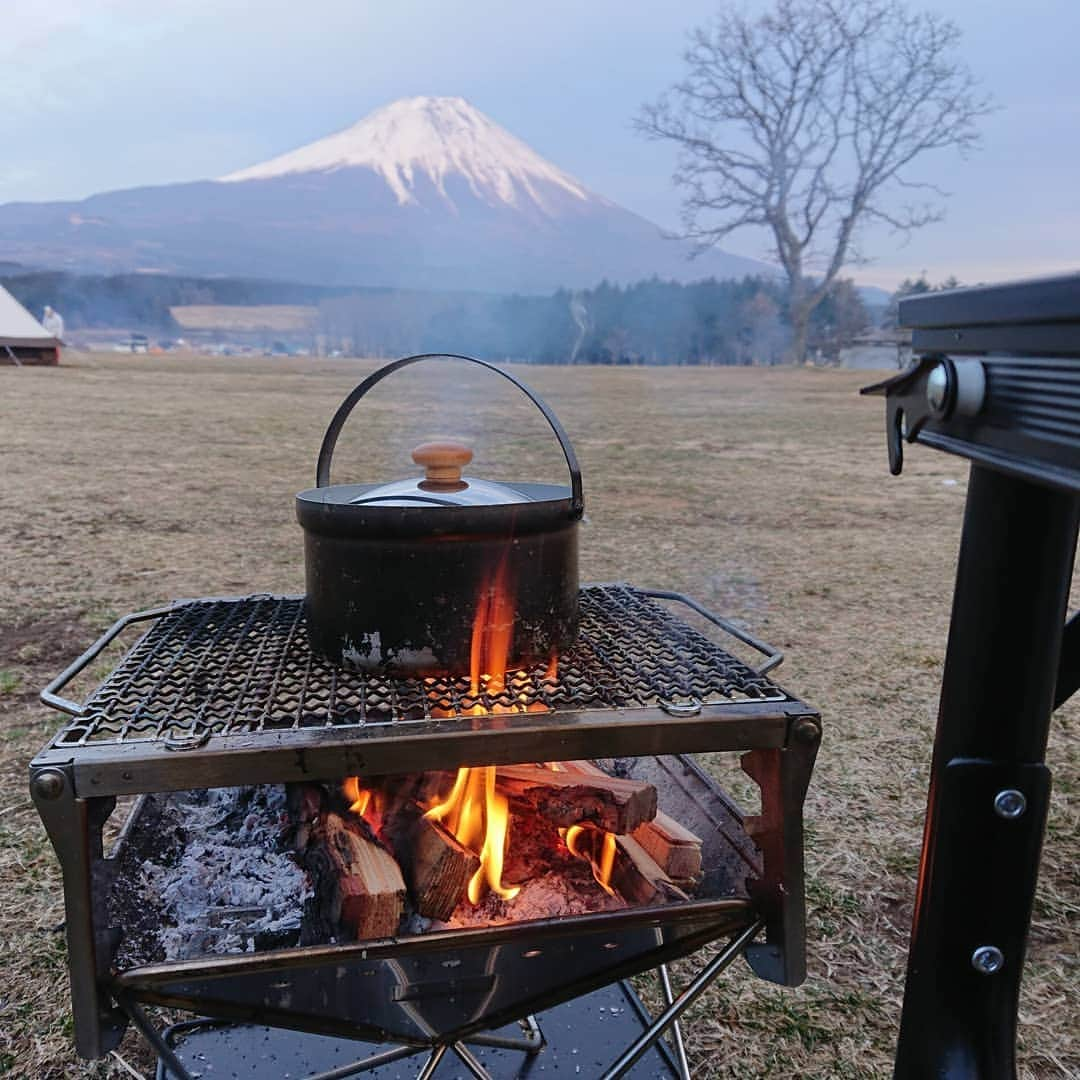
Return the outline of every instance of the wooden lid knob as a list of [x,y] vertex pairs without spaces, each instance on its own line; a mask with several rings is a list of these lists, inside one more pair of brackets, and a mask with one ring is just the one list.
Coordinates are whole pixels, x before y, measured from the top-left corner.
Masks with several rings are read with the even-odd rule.
[[423,488],[431,490],[460,490],[467,486],[461,479],[462,468],[472,460],[473,452],[467,445],[450,440],[438,440],[424,443],[416,447],[412,452],[413,461],[425,468],[425,479],[420,483]]

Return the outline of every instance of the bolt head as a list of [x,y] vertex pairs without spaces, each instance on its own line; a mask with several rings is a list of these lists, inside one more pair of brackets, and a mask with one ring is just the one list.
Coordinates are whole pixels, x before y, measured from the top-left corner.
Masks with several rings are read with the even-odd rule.
[[972,954],[971,961],[973,968],[981,974],[988,975],[994,974],[1001,970],[1005,962],[1003,954],[1000,949],[994,946],[980,946]]
[[56,771],[50,770],[38,774],[34,780],[34,792],[38,798],[46,800],[55,800],[63,793],[65,784],[63,775]]
[[1014,789],[1006,789],[997,793],[994,800],[994,809],[996,814],[1003,819],[1012,820],[1021,817],[1026,810],[1027,804],[1026,797],[1021,791]]
[[797,722],[794,729],[794,734],[796,738],[805,743],[810,744],[816,742],[820,738],[821,730],[818,724],[810,718],[804,717]]

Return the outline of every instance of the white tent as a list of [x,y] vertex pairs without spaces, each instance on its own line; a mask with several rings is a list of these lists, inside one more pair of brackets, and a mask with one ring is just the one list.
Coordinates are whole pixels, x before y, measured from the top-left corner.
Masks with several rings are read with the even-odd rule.
[[55,363],[60,342],[43,327],[4,287],[0,284],[0,362],[38,362]]

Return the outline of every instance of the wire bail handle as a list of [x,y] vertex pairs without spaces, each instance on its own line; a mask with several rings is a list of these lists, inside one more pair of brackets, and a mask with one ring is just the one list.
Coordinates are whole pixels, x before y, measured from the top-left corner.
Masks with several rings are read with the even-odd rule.
[[316,487],[329,487],[332,458],[341,429],[357,403],[376,385],[389,375],[405,367],[424,360],[442,359],[467,361],[485,368],[505,378],[527,396],[542,414],[557,438],[567,463],[571,480],[571,506],[574,517],[582,517],[584,503],[580,466],[566,432],[550,407],[526,384],[514,375],[491,362],[459,354],[434,353],[413,355],[396,360],[375,371],[354,388],[338,408],[327,429],[318,455]]

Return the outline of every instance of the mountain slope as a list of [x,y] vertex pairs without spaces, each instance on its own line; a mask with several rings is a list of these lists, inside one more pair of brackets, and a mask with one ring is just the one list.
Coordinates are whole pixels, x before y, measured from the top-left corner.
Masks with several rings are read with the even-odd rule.
[[186,274],[258,275],[330,285],[375,285],[530,292],[591,285],[603,279],[622,283],[655,275],[683,280],[773,272],[762,263],[716,252],[689,263],[687,245],[664,237],[657,226],[593,193],[460,98],[409,98],[379,109],[348,129],[218,180],[116,191],[75,202],[0,205],[0,258],[85,271],[155,270]]

